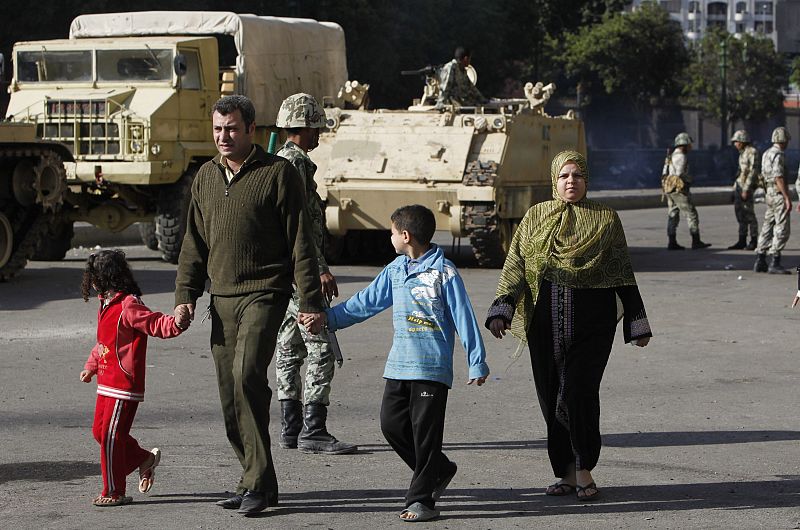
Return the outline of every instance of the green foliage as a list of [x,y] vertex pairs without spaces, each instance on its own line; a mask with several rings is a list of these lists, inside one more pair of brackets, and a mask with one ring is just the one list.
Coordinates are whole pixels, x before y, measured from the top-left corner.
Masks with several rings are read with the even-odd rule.
[[692,51],[692,65],[687,69],[685,92],[689,103],[701,109],[710,117],[722,118],[721,100],[722,73],[720,68],[722,57],[722,43],[727,42],[727,73],[726,78],[728,122],[765,119],[780,111],[783,103],[782,87],[787,84],[787,74],[780,56],[774,49],[772,40],[761,36],[745,35],[735,39],[725,32],[713,32],[707,34]]
[[791,72],[789,79],[790,83],[796,87],[800,87],[800,56],[796,56],[792,61],[790,70]]
[[624,96],[637,105],[643,105],[655,99],[677,95],[680,89],[678,81],[688,59],[680,27],[670,19],[668,13],[656,4],[646,3],[635,11],[627,13],[614,13],[605,16],[599,24],[581,27],[576,33],[567,35],[565,52],[562,57],[568,75],[588,84],[596,90],[599,85],[607,95]]

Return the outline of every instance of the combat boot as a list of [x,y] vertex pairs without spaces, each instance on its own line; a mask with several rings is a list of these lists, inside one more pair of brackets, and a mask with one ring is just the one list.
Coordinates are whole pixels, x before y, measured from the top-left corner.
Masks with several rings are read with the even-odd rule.
[[298,442],[298,438],[303,426],[303,412],[302,403],[297,400],[287,399],[285,400],[280,400],[281,408],[281,430],[279,442],[280,447],[287,449],[293,449],[297,447]]
[[756,249],[757,247],[757,239],[753,238],[754,239],[751,239],[749,244],[744,248],[747,250],[752,251]]
[[692,243],[691,247],[693,250],[706,248],[711,246],[711,244],[702,242],[700,238],[699,232],[691,234],[692,238]]
[[668,238],[669,236],[668,250],[684,250],[685,248],[677,243],[677,240],[675,235],[669,235]]
[[738,250],[745,249],[747,246],[746,241],[746,237],[742,236],[740,236],[739,240],[734,244],[728,247],[727,248],[727,249],[732,250]]
[[757,260],[753,267],[754,272],[760,273],[764,273],[768,272],[768,266],[766,260],[766,253],[757,253]]
[[768,269],[768,274],[790,274],[790,272],[782,267],[780,263],[780,256],[776,255],[773,255],[770,263]]
[[326,427],[327,411],[327,406],[317,403],[308,403],[305,407],[302,430],[297,440],[297,444],[298,450],[304,453],[323,454],[330,454],[335,455],[353,453],[358,449],[356,445],[339,441],[327,431]]

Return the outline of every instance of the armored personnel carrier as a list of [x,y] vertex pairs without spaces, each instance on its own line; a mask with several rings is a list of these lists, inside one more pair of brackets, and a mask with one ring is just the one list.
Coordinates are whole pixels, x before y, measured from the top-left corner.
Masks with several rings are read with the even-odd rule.
[[40,243],[64,227],[59,221],[59,215],[67,192],[66,175],[63,160],[73,160],[68,150],[58,143],[37,141],[34,126],[25,124],[0,123],[0,281],[8,280],[25,267],[28,260],[37,257],[43,259],[60,252],[62,258],[68,247],[51,248]]
[[514,230],[531,204],[551,198],[550,161],[557,152],[569,148],[586,153],[583,124],[571,113],[555,117],[546,114],[543,107],[555,89],[554,85],[526,84],[524,99],[496,99],[476,107],[447,106],[442,110],[434,106],[439,91],[435,69],[422,69],[427,76],[422,97],[405,111],[326,108],[328,128],[321,134],[320,145],[311,155],[318,167],[316,178],[320,195],[326,202],[326,222],[330,236],[326,253],[333,263],[354,260],[382,249],[391,250],[386,233],[390,228],[389,214],[401,205],[422,204],[434,211],[438,229],[447,229],[455,239],[468,237],[478,264],[485,267],[502,267]]

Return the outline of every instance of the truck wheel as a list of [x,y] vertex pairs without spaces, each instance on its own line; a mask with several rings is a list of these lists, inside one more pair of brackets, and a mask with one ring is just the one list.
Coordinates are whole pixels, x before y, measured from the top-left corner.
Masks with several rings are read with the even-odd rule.
[[156,236],[155,222],[140,222],[138,225],[139,234],[143,244],[150,250],[158,250],[158,240]]
[[173,264],[177,264],[183,239],[186,229],[186,224],[188,209],[191,197],[191,186],[196,169],[186,173],[175,183],[166,187],[159,199],[155,221],[155,235],[158,241],[158,248],[161,252],[163,260]]
[[48,228],[48,220],[38,208],[18,209],[8,210],[4,211],[0,210],[0,259],[0,282],[9,280],[25,267],[28,260],[32,257],[41,238]]
[[48,218],[49,220],[47,229],[40,239],[35,252],[31,259],[34,261],[59,261],[63,259],[71,248],[71,242],[74,235],[73,222],[67,221],[60,217]]

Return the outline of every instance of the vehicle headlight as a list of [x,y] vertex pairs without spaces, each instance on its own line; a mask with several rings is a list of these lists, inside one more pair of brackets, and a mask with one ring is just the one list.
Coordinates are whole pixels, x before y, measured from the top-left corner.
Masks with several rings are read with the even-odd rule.
[[492,119],[491,124],[491,128],[496,131],[501,131],[505,128],[506,124],[506,119],[502,116],[497,116]]
[[144,142],[144,132],[143,125],[139,124],[131,124],[129,127],[130,149],[132,153],[143,153],[145,145]]

